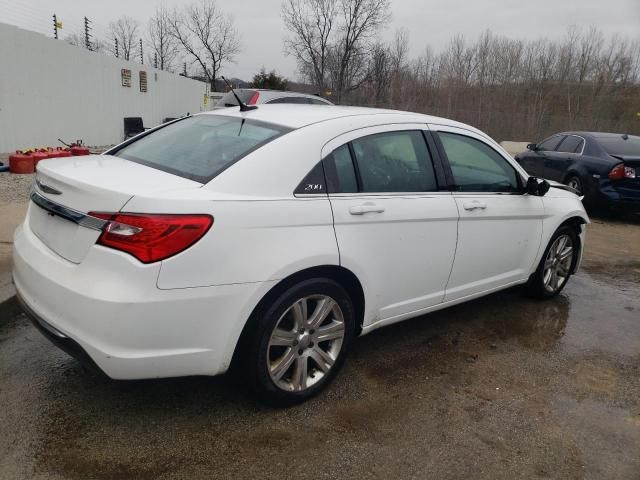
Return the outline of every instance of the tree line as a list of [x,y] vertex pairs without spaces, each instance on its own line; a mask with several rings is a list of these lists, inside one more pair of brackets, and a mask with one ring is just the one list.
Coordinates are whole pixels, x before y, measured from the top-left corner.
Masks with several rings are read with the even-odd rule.
[[[286,32],[283,42],[284,52],[296,60],[299,79],[312,92],[325,92],[334,103],[385,107],[443,116],[474,125],[499,139],[535,140],[550,133],[565,130],[604,130],[640,134],[640,38],[608,37],[595,28],[582,29],[571,26],[561,40],[526,40],[503,37],[487,31],[474,40],[456,34],[441,52],[426,46],[420,55],[412,57],[409,51],[409,34],[401,28],[390,42],[381,41],[382,31],[391,21],[390,0],[282,0],[281,15]],[[220,9],[214,0],[197,0],[175,10],[159,6],[149,20],[145,32],[135,19],[125,16],[109,24],[113,41],[96,41],[94,47],[112,51],[128,61],[140,59],[141,37],[145,37],[146,62],[168,71],[189,70],[209,82],[213,91],[223,69],[235,60],[241,49],[240,37],[230,16]],[[263,70],[254,79],[253,85],[286,89],[287,80]]]

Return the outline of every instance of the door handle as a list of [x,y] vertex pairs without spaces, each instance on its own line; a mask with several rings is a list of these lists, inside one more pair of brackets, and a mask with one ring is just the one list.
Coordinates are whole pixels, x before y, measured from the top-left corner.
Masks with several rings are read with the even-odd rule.
[[487,204],[483,202],[477,201],[471,201],[473,202],[468,202],[463,204],[464,209],[469,211],[478,210],[483,210],[487,208]]
[[353,215],[363,215],[367,213],[382,213],[386,210],[384,208],[371,203],[365,203],[365,204],[353,206],[349,208],[349,213]]

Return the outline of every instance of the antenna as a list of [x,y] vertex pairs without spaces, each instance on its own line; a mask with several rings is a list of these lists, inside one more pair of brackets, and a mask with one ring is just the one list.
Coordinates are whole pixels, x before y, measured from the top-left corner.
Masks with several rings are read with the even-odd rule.
[[236,99],[240,107],[240,111],[243,112],[254,110],[259,108],[258,107],[254,105],[249,106],[242,102],[234,90],[232,86],[226,79],[224,76],[221,76],[222,79],[226,84],[229,88]]

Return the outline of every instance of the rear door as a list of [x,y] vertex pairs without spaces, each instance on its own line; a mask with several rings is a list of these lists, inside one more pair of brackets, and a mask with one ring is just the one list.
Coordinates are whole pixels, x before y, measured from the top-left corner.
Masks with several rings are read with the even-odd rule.
[[558,146],[555,150],[554,155],[550,155],[545,162],[545,166],[546,174],[545,178],[559,182],[565,181],[566,174],[570,166],[574,164],[581,154],[585,144],[584,138],[574,135],[567,135]]
[[402,124],[362,129],[339,137],[326,144],[323,150],[324,163],[341,264],[355,273],[362,281],[369,303],[367,309],[376,321],[396,317],[423,309],[442,302],[456,247],[458,211],[451,193],[440,189],[444,180],[442,168],[434,164],[432,152],[434,144],[429,147],[425,125]]
[[481,136],[467,130],[436,125],[430,125],[443,158],[447,161],[454,183],[454,196],[460,215],[456,256],[446,291],[445,301],[455,300],[499,288],[527,278],[540,246],[544,211],[542,198],[523,194],[523,181],[520,174],[505,156],[496,149]]

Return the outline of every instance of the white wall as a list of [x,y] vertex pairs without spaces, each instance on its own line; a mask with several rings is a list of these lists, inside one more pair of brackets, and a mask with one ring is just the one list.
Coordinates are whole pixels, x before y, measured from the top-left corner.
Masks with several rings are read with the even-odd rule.
[[[150,66],[118,59],[107,54],[95,53],[43,35],[0,23],[0,152],[8,152],[33,146],[59,145],[58,138],[68,141],[83,139],[86,145],[107,145],[120,142],[123,137],[123,118],[130,116],[143,117],[145,127],[157,126],[165,117],[176,117],[209,109],[204,103],[207,84],[155,69]],[[142,69],[147,72],[148,93],[140,93],[139,73]],[[121,72],[122,68],[131,69],[131,87],[122,87]]]

